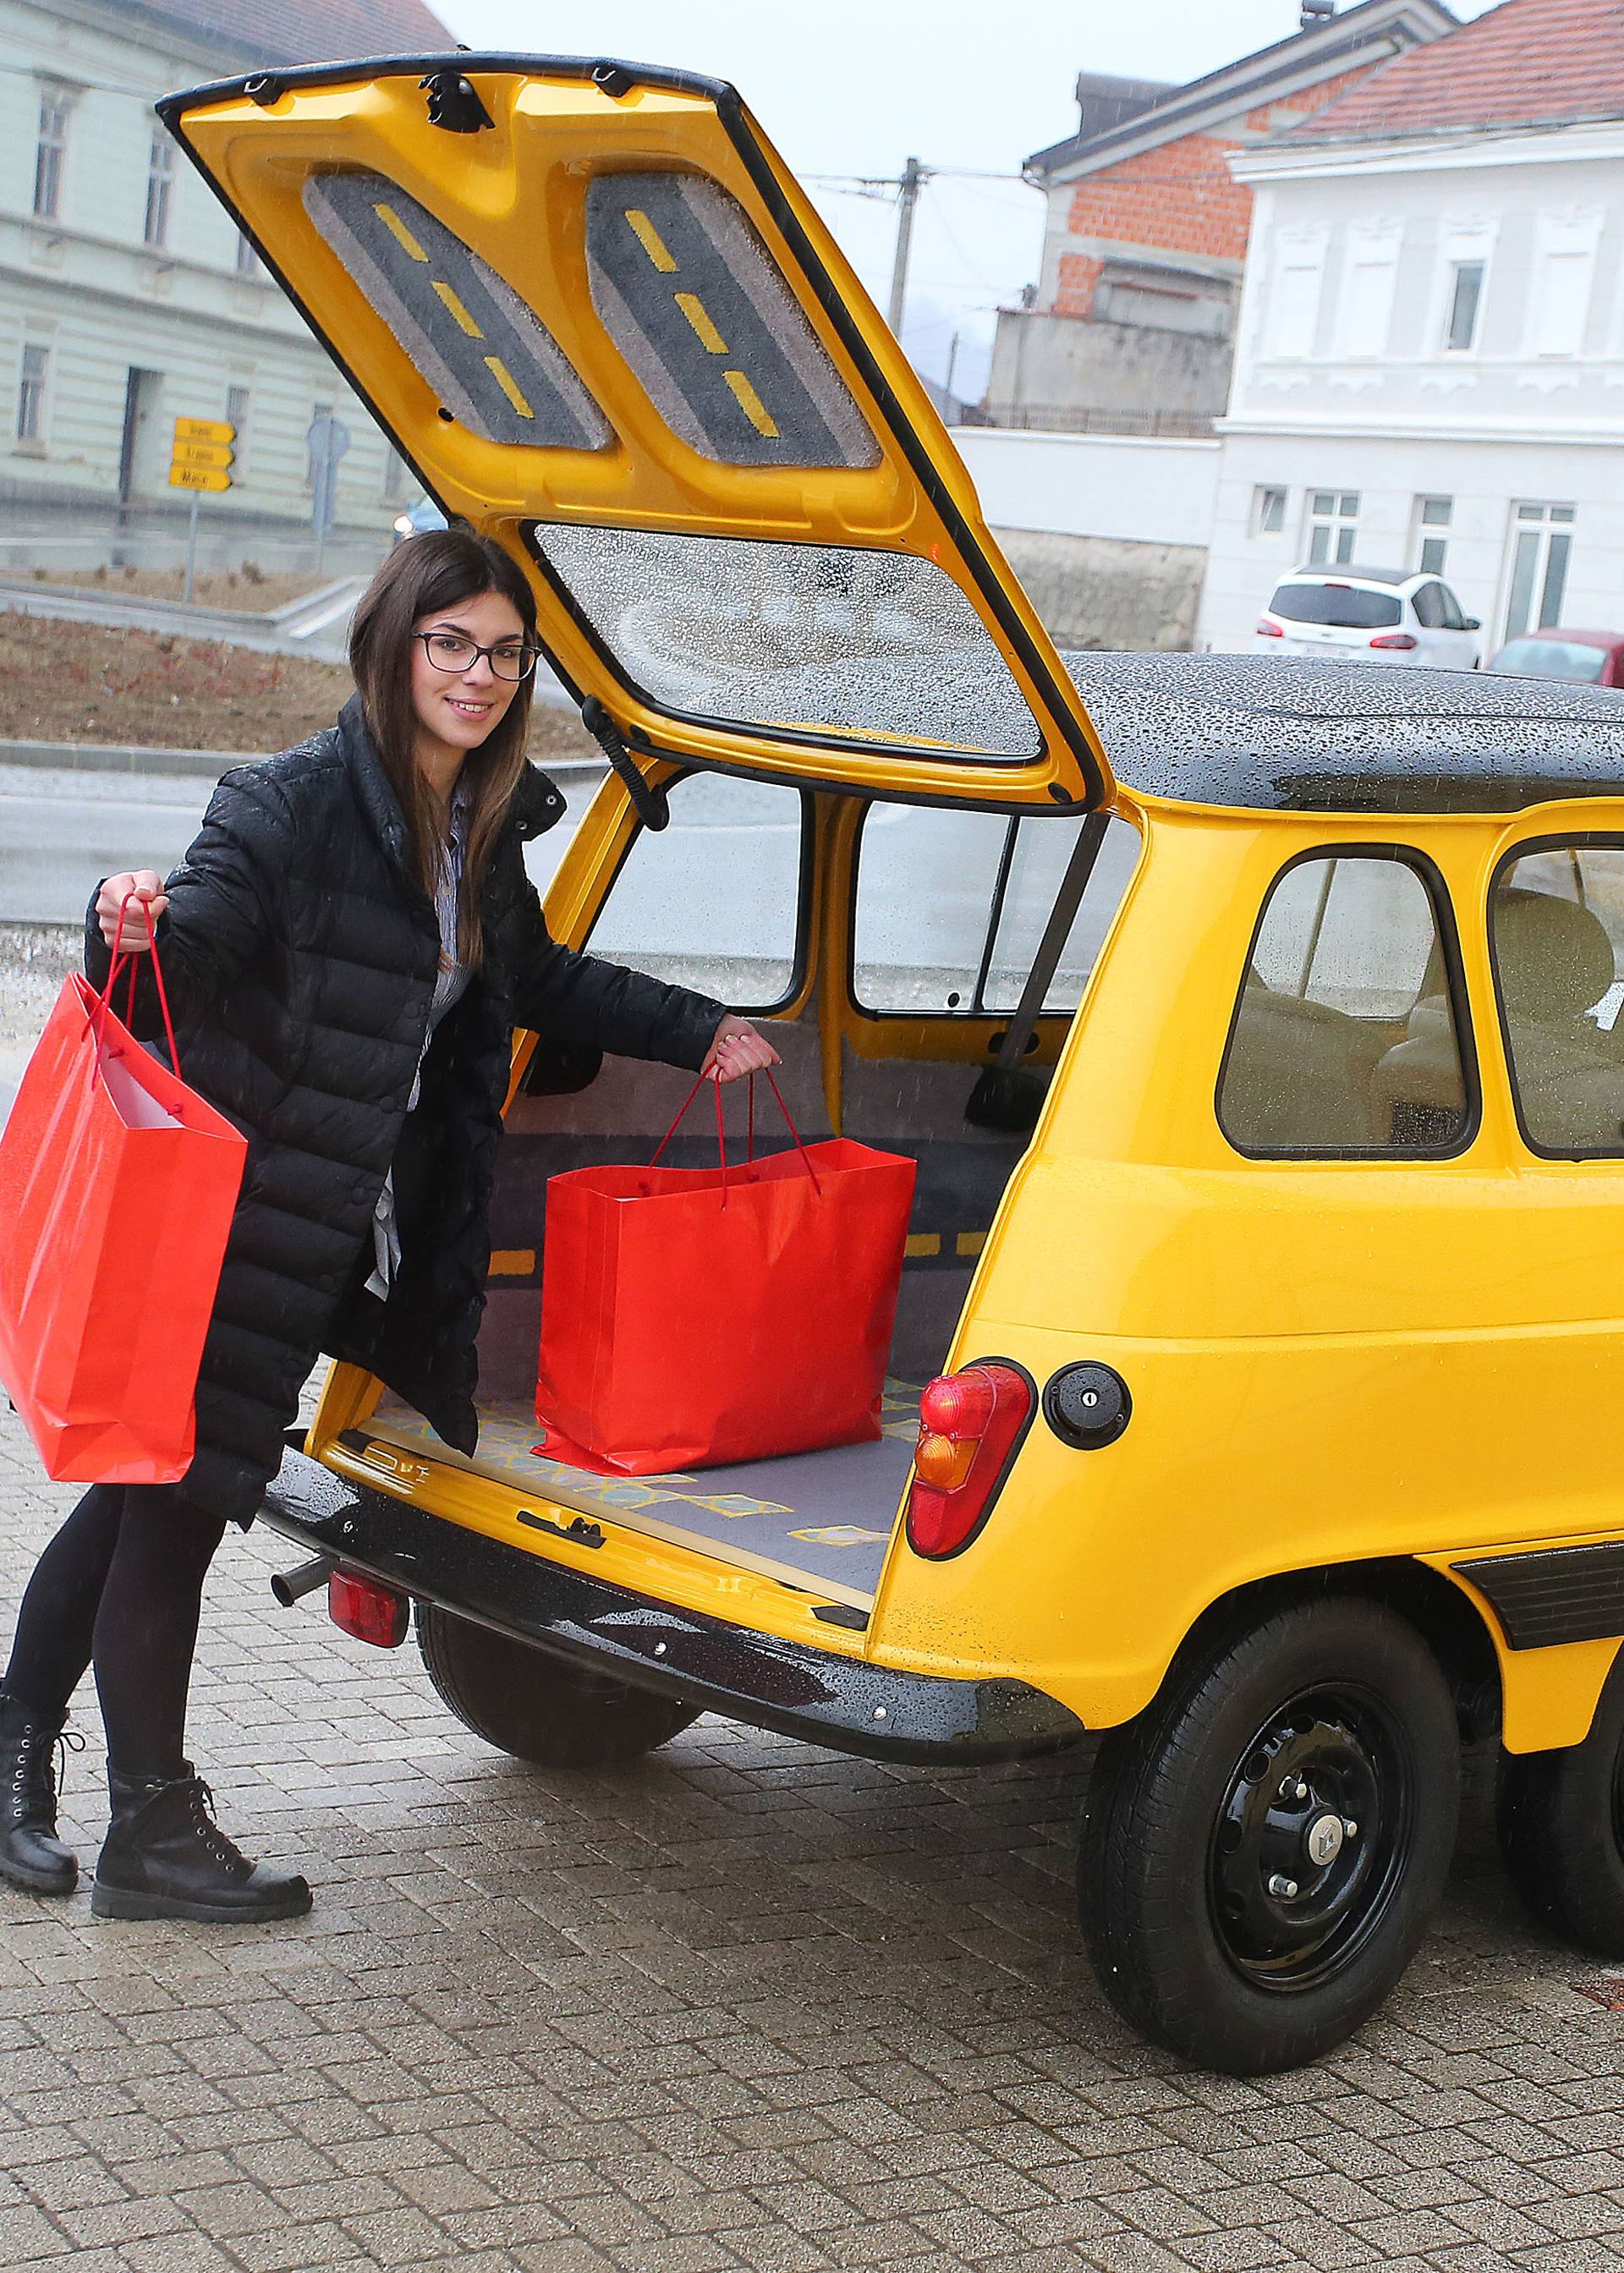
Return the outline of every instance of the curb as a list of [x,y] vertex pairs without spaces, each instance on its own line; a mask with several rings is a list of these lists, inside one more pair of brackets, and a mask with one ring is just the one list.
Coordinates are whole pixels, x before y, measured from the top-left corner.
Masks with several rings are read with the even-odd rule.
[[[171,774],[215,779],[233,767],[251,762],[266,753],[167,748],[162,746],[68,744],[0,738],[0,763],[66,771],[123,772],[147,775]],[[603,761],[595,759],[559,761],[543,769],[551,776],[563,780],[601,776],[609,769]]]

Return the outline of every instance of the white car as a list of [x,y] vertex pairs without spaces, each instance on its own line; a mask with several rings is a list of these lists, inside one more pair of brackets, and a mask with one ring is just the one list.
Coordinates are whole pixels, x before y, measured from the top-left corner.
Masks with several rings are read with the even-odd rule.
[[1360,567],[1351,564],[1343,567],[1308,567],[1295,571],[1276,586],[1255,628],[1255,652],[1335,659],[1472,669],[1480,664],[1479,619],[1466,615],[1451,589],[1433,574]]

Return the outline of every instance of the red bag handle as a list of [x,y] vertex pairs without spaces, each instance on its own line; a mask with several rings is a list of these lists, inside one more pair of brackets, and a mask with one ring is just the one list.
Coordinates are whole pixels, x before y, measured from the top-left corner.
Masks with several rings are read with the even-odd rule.
[[[715,1091],[724,1207],[728,1188],[728,1169],[720,1083],[702,1073],[696,1080],[647,1165],[651,1167],[657,1164],[706,1080],[712,1080]],[[821,1197],[821,1184],[770,1068],[763,1069],[814,1189]],[[754,1161],[754,1072],[748,1076],[748,1160]]]
[[[121,901],[106,983],[98,997],[94,1018],[100,1042],[100,1023],[106,1016],[116,981],[123,964],[130,964],[126,1024],[133,1015],[138,975],[133,953],[122,950],[123,932],[127,910],[135,895],[133,888]],[[158,992],[173,1071],[177,1080],[181,1078],[176,1038],[155,939],[155,927],[149,905],[143,901],[140,907],[146,925],[153,975]]]
[[[701,1073],[697,1078],[647,1165],[651,1167],[657,1164],[707,1076]],[[722,1207],[726,1208],[728,1191],[728,1168],[720,1083],[714,1084],[722,1193]]]

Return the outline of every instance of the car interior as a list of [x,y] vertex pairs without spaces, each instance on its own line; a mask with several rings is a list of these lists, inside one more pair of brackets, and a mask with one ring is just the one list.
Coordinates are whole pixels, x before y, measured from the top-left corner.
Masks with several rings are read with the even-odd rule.
[[[921,809],[696,776],[695,826],[633,840],[588,938],[589,948],[761,1011],[787,996],[765,1025],[784,1061],[777,1080],[795,1125],[808,1143],[836,1133],[917,1160],[917,1176],[877,1441],[662,1478],[604,1477],[546,1457],[534,1410],[549,1176],[573,1168],[647,1159],[692,1084],[689,1074],[611,1057],[585,1086],[559,1094],[545,1069],[510,1103],[491,1213],[493,1262],[480,1347],[481,1446],[465,1464],[401,1401],[385,1394],[367,1423],[370,1437],[531,1488],[589,1518],[595,1512],[862,1608],[870,1603],[909,1472],[922,1387],[944,1367],[998,1202],[1025,1150],[1070,1017],[1137,855],[1136,832],[1113,821],[1049,983],[1022,1070],[985,1111],[988,1070],[1017,1005],[1079,831],[1077,821]],[[707,859],[700,820],[763,812],[773,795],[794,801],[805,841],[774,848],[764,827],[751,842],[784,894],[801,884],[801,907],[734,908],[730,945],[757,953],[699,956],[676,944],[663,869]],[[662,1156],[673,1167],[715,1166],[715,1116],[694,1113]],[[790,1141],[769,1092],[754,1099],[754,1141],[764,1153]],[[730,1093],[725,1112],[735,1159],[750,1142],[747,1100]],[[819,908],[803,883],[815,868],[830,881]],[[922,858],[946,889],[920,890]],[[671,799],[674,824],[684,819],[682,784]]]

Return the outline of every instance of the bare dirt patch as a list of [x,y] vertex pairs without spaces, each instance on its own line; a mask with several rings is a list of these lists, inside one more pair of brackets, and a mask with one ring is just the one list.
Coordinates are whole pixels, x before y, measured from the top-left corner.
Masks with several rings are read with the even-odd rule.
[[[146,633],[115,630],[0,611],[0,685],[6,691],[0,731],[11,739],[266,754],[286,748],[332,721],[354,688],[344,666]],[[529,754],[543,765],[600,754],[573,714],[535,707]]]
[[[237,570],[199,573],[193,581],[192,604],[262,614],[299,599],[333,579],[264,572],[250,562]],[[56,570],[36,567],[27,573],[29,581],[94,592],[101,596],[131,599],[153,597],[179,602],[184,598],[183,568],[161,570],[114,567],[101,564],[93,568]]]

